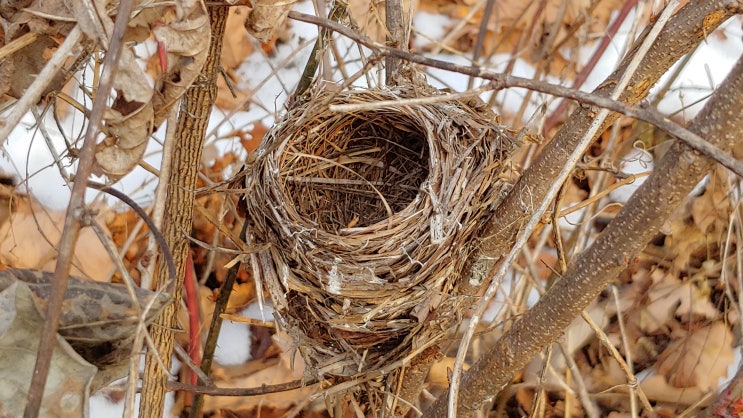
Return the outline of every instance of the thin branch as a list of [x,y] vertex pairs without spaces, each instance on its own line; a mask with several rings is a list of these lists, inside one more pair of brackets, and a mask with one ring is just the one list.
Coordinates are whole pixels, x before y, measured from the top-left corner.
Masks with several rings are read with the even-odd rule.
[[[473,54],[472,61],[475,66],[479,66],[478,62],[479,62],[483,49],[484,43],[488,33],[488,28],[492,12],[495,4],[495,0],[485,0],[486,4],[482,16],[478,33],[475,44],[473,48]],[[468,81],[468,89],[473,88],[474,78],[470,77]]]
[[[94,160],[96,138],[100,122],[107,107],[107,103],[123,48],[122,41],[133,5],[133,0],[124,0],[120,2],[108,50],[104,62],[104,70],[88,121],[88,125],[81,152],[76,175],[79,180],[74,183],[65,219],[63,232],[59,242],[57,263],[55,269],[55,280],[50,296],[39,346],[33,375],[27,395],[27,403],[24,412],[24,418],[33,418],[37,416],[41,405],[57,334],[60,317],[76,242],[81,228],[81,219],[85,211],[85,197],[86,183],[90,175]],[[79,28],[76,26],[65,41],[77,42]],[[27,91],[23,98],[31,94]]]
[[79,26],[77,24],[68,34],[64,41],[57,49],[49,61],[34,79],[30,86],[25,90],[23,95],[13,106],[13,108],[0,124],[0,143],[6,141],[10,134],[17,126],[22,118],[34,104],[38,103],[43,92],[71,55],[73,50],[78,46],[83,34]]
[[259,396],[273,393],[277,393],[307,387],[318,383],[318,380],[314,379],[305,380],[301,379],[285,383],[272,385],[263,385],[259,387],[251,388],[221,388],[210,386],[189,385],[178,382],[171,381],[167,383],[167,391],[187,391],[202,395],[217,396],[243,397],[252,396]]
[[[581,254],[565,275],[550,288],[535,306],[518,319],[489,352],[470,368],[462,382],[462,387],[471,403],[477,403],[476,399],[485,399],[500,391],[511,379],[514,373],[519,370],[545,346],[555,340],[573,320],[636,256],[661,227],[665,220],[685,199],[692,190],[713,166],[713,161],[677,141],[657,164],[654,171],[633,195],[617,216],[587,250]],[[704,132],[712,143],[724,150],[730,150],[738,141],[739,132],[743,131],[743,118],[731,117],[743,112],[743,58],[742,57],[689,128],[696,133]],[[446,403],[441,398],[430,412],[430,416],[440,417],[446,415]],[[465,412],[459,416],[470,416]]]
[[145,210],[141,207],[128,196],[122,192],[118,190],[96,182],[88,182],[87,186],[115,197],[123,202],[133,210],[143,221],[147,225],[151,232],[154,240],[162,252],[165,261],[167,265],[170,277],[170,283],[175,283],[177,273],[173,257],[167,245],[163,236],[153,219],[149,217]]
[[[152,220],[156,230],[162,231],[165,212],[165,202],[167,198],[167,185],[171,170],[173,149],[177,146],[176,130],[177,126],[178,110],[178,106],[173,106],[167,119],[167,123],[164,141],[161,156],[160,169],[157,175],[158,181],[152,206]],[[157,246],[154,235],[150,235],[145,253],[138,263],[138,268],[142,270],[141,283],[141,287],[151,289],[154,276],[157,258],[156,246]]]
[[[201,370],[206,376],[210,372],[223,320],[222,314],[226,313],[229,298],[232,293],[241,264],[236,262],[228,271],[220,290],[219,295],[215,303],[210,325],[208,329],[209,330],[203,352],[201,364]],[[194,398],[189,417],[196,418],[201,416],[201,410],[203,406],[203,393],[197,392]],[[240,235],[240,242],[245,242],[248,222],[244,220]],[[199,382],[204,382],[200,377]]]
[[[423,65],[493,81],[492,85],[482,90],[495,90],[518,87],[571,99],[587,104],[614,111],[630,117],[650,123],[683,141],[693,148],[709,156],[743,178],[743,163],[715,147],[693,132],[672,121],[656,109],[644,105],[636,106],[612,99],[601,94],[584,92],[579,90],[536,80],[487,71],[474,66],[465,66],[426,57],[384,46],[337,23],[321,18],[292,11],[288,17],[298,20],[319,25],[340,33],[374,50],[379,54],[385,56],[393,55],[405,60]],[[410,100],[419,100],[427,103],[431,102],[453,100],[473,93],[454,93],[452,94]],[[353,105],[335,105],[331,110],[340,111],[351,111]],[[386,103],[364,103],[365,108],[384,107]]]
[[[620,27],[624,22],[629,13],[637,4],[637,0],[626,0],[613,22],[608,27],[598,46],[587,63],[573,81],[572,88],[579,89],[592,72],[609,45],[613,40]],[[547,119],[544,130],[545,134],[549,132],[562,119],[567,107],[567,102],[562,101]]]

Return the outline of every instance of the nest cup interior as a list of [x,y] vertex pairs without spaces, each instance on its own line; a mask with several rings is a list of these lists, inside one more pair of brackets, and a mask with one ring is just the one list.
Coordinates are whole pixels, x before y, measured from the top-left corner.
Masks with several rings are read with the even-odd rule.
[[429,149],[428,142],[420,128],[403,113],[366,112],[363,118],[353,114],[348,114],[328,120],[308,132],[290,140],[282,157],[279,169],[283,176],[283,185],[297,212],[304,220],[312,222],[320,229],[336,232],[345,228],[369,226],[386,219],[405,208],[416,198],[420,186],[429,175]]

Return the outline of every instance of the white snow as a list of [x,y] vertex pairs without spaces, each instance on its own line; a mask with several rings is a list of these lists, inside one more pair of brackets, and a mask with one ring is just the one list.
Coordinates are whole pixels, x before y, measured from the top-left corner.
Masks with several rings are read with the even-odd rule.
[[[653,156],[647,151],[637,148],[633,148],[622,160],[619,169],[621,173],[628,176],[635,175],[652,171],[654,165]],[[622,186],[610,192],[609,199],[614,202],[624,204],[628,201],[632,194],[646,181],[647,177],[640,177],[631,183]]]

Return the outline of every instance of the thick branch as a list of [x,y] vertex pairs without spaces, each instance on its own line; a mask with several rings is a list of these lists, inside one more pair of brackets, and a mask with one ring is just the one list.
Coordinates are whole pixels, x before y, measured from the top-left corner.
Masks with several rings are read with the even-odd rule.
[[[482,253],[490,259],[497,259],[507,252],[514,242],[519,230],[533,212],[535,206],[528,202],[540,202],[553,180],[582,136],[589,128],[596,110],[589,107],[579,107],[572,114],[551,142],[547,144],[534,162],[524,173],[502,204],[483,235]],[[646,55],[620,100],[627,103],[637,103],[648,95],[650,89],[669,68],[681,57],[690,51],[720,24],[740,10],[740,3],[724,0],[709,1],[688,3],[676,13],[663,30],[653,47]],[[641,44],[650,29],[646,28],[615,72],[610,75],[593,93],[608,97],[624,71],[636,48]],[[619,114],[612,114],[606,121],[597,136],[617,118]],[[489,271],[481,266],[479,271]]]
[[[546,292],[538,304],[528,311],[509,329],[492,349],[466,373],[463,381],[457,417],[471,417],[482,402],[494,396],[511,380],[512,376],[545,347],[559,337],[563,331],[636,256],[659,230],[665,220],[682,202],[713,166],[713,161],[677,140],[669,151],[657,164],[653,173],[632,197],[614,220],[556,284]],[[731,150],[743,128],[743,118],[735,117],[743,112],[743,59],[742,57],[692,124],[690,130],[700,135],[705,135],[708,141],[725,151]],[[446,417],[446,400],[443,396],[426,416]]]

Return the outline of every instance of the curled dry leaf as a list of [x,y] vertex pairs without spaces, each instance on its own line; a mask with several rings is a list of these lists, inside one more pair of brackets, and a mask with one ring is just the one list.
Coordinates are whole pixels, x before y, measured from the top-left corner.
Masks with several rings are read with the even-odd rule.
[[[135,300],[124,286],[85,280],[71,276],[65,294],[59,325],[59,333],[83,358],[99,367],[106,367],[128,361],[131,355],[131,347],[140,319],[140,315],[135,303],[143,307],[152,301],[152,307],[143,317],[145,324],[153,320],[170,300],[168,295],[138,288],[134,289]],[[17,283],[23,283],[32,293],[34,304],[40,313],[45,313],[52,288],[53,274],[32,270],[11,269],[0,271],[0,289],[8,288]]]
[[700,288],[688,281],[682,281],[672,274],[659,269],[650,274],[654,281],[647,293],[647,303],[639,312],[640,317],[639,322],[644,330],[650,333],[655,332],[659,329],[667,326],[676,317],[687,319],[715,319],[719,317],[719,312]]
[[246,106],[249,97],[239,89],[230,89],[225,80],[225,76],[229,77],[233,85],[238,85],[241,81],[240,76],[233,71],[253,52],[253,45],[248,39],[245,24],[251,9],[245,6],[231,7],[227,18],[220,63],[225,71],[217,80],[217,97],[214,104],[219,108],[225,110],[230,110]]
[[[255,372],[239,377],[234,377],[224,381],[216,378],[215,383],[218,387],[233,388],[241,388],[258,387],[265,385],[281,384],[306,377],[304,373],[305,367],[301,356],[292,354],[295,349],[289,336],[280,332],[273,337],[275,344],[282,348],[277,362],[271,359],[257,359],[249,361],[244,368]],[[294,390],[270,393],[256,397],[206,397],[203,410],[234,409],[245,409],[257,406],[284,409],[297,404],[298,400],[308,399],[322,390],[316,386],[309,386]]]
[[134,27],[143,26],[153,28],[152,32],[160,48],[165,48],[160,56],[161,66],[165,69],[154,81],[154,90],[143,70],[137,63],[131,50],[123,50],[119,72],[114,84],[118,96],[105,118],[107,136],[98,146],[96,154],[96,172],[117,179],[131,171],[144,155],[149,136],[165,119],[174,105],[198,76],[205,61],[210,39],[210,26],[204,5],[195,2],[190,9],[179,8],[174,10],[164,6],[150,9],[133,22]]
[[[190,1],[135,6],[135,13],[128,26],[125,41],[140,41],[152,35],[159,42],[158,55],[162,70],[153,80],[142,70],[132,48],[123,48],[113,88],[115,97],[111,106],[104,115],[101,129],[106,137],[97,145],[95,174],[104,174],[115,180],[130,172],[143,156],[149,137],[165,119],[174,105],[199,74],[205,60],[210,40],[210,25],[203,2]],[[107,50],[114,23],[112,16],[116,10],[116,4],[109,0],[71,0],[64,2],[52,2],[41,0],[23,0],[0,3],[0,14],[6,43],[23,36],[36,36],[36,40],[0,62],[0,94],[6,93],[19,98],[45,65],[44,55],[77,24],[83,33],[103,49]],[[62,72],[49,84],[46,93],[61,89],[69,73]]]
[[[15,206],[8,219],[0,227],[0,264],[6,267],[23,268],[29,268],[52,271],[56,263],[57,253],[56,245],[60,238],[65,215],[64,211],[51,211],[32,201],[16,198],[13,202]],[[75,248],[72,269],[73,274],[89,277],[100,281],[107,276],[112,267],[112,263],[105,249],[91,228],[82,228],[79,239]],[[97,220],[102,221],[105,215],[106,210],[102,210],[101,217]]]
[[[669,384],[665,377],[661,375],[654,374],[643,380],[640,384],[643,391],[650,401],[663,402],[678,405],[694,405],[705,397],[706,392],[695,387],[683,388],[679,388]],[[702,405],[703,406],[708,402],[703,402]],[[627,379],[621,381],[623,384]]]
[[298,0],[252,0],[253,8],[245,24],[245,28],[254,36],[262,42],[269,42],[274,35],[277,29],[283,25],[292,6]]
[[[450,381],[450,376],[454,368],[455,362],[455,358],[451,357],[445,357],[433,364],[429,373],[427,382],[436,390],[442,390],[448,388]],[[463,366],[464,370],[468,370],[470,366],[466,362]]]
[[245,27],[250,8],[244,6],[237,6],[231,8],[226,22],[226,26],[221,57],[222,66],[226,69],[236,69],[244,60],[248,56],[253,52],[253,48],[252,44],[248,39]]
[[[604,0],[600,2],[600,7],[596,7],[597,2],[589,0],[545,0],[539,1],[499,0],[491,14],[483,41],[483,56],[488,56],[494,53],[511,53],[518,48],[519,58],[540,65],[550,62],[549,72],[565,77],[566,66],[573,66],[578,62],[565,52],[563,47],[575,47],[596,38],[587,34],[605,33],[613,13],[625,2],[618,0]],[[443,39],[446,47],[469,52],[479,35],[483,14],[482,2],[477,0],[419,1],[420,10],[430,13],[447,15],[453,18],[452,26],[459,26],[461,20],[468,19],[466,24]],[[435,39],[423,48],[430,49],[440,48],[439,39]]]

